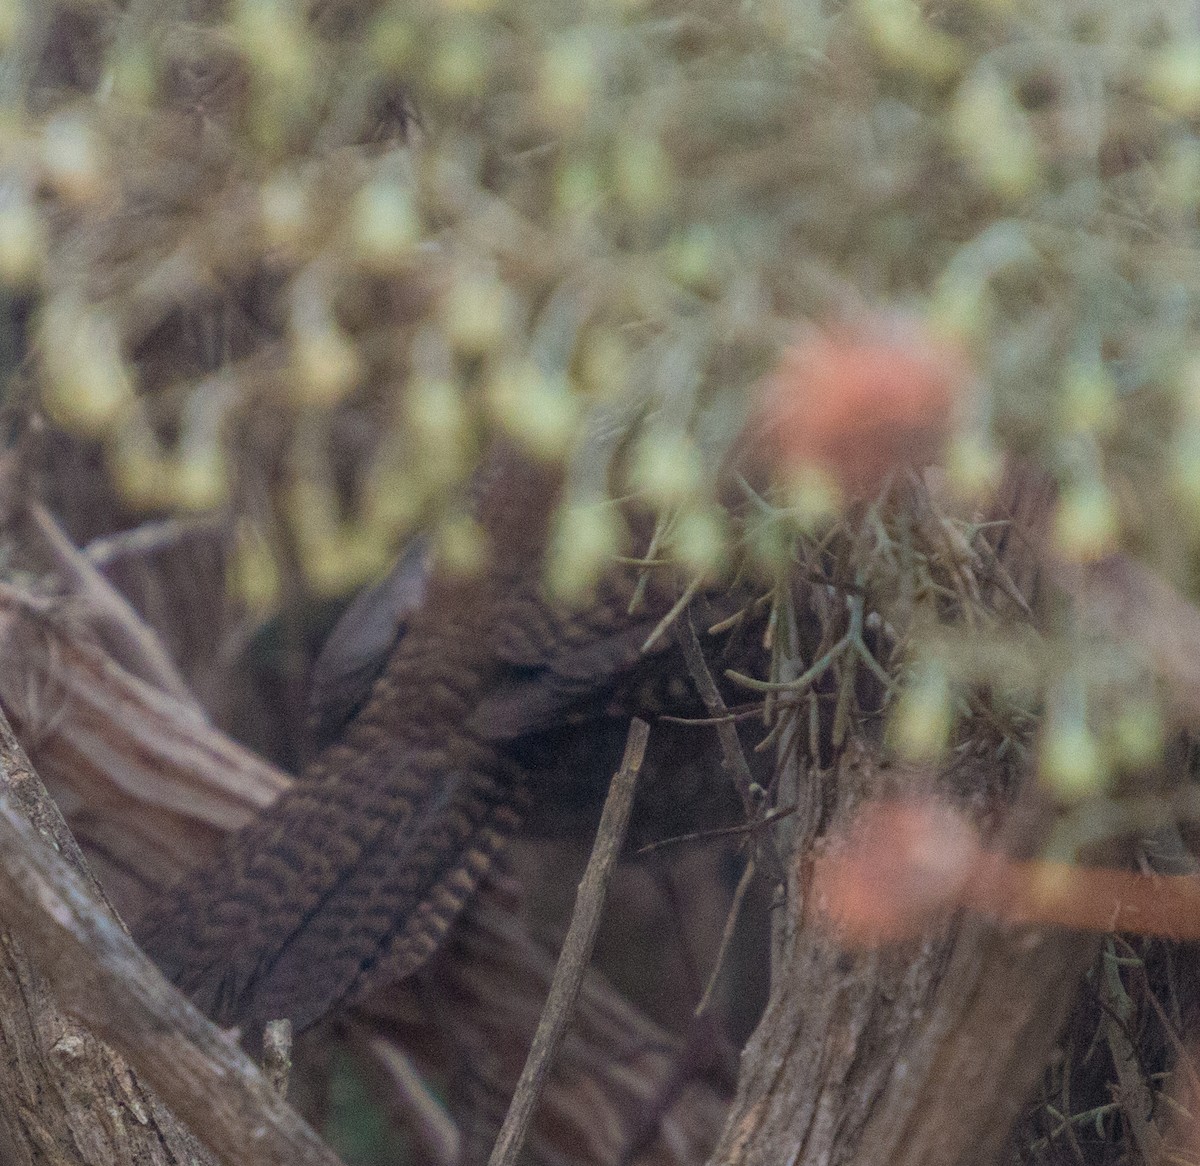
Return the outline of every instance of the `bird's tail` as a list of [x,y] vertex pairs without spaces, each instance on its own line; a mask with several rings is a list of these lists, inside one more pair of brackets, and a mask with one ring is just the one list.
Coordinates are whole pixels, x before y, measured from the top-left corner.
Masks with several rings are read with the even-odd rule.
[[354,1002],[374,989],[413,973],[429,958],[519,822],[520,779],[482,749],[449,768],[443,758],[403,750],[407,755],[386,757],[336,746],[266,814],[225,841],[220,858],[181,880],[147,910],[136,929],[140,944],[172,980],[218,1023],[251,1028],[277,1018],[289,1018],[300,1031],[340,1004]]

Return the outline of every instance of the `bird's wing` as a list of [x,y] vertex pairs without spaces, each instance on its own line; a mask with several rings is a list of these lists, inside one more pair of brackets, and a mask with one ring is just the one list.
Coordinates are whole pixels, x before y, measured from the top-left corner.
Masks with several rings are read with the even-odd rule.
[[414,612],[423,605],[428,591],[431,555],[429,538],[422,536],[412,539],[386,576],[360,593],[346,609],[322,647],[312,670],[309,695],[309,726],[314,744],[321,749],[334,741],[363,706]]

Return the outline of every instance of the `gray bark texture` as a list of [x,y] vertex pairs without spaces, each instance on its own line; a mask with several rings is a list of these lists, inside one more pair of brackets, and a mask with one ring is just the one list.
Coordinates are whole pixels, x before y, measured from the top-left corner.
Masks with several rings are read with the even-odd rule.
[[[272,1089],[245,1055],[182,1000],[141,954],[83,866],[83,859],[4,719],[0,717],[0,915],[10,929],[4,937],[2,1081],[6,1159],[12,1163],[81,1162],[96,1166],[207,1161],[186,1131],[190,1129],[228,1166],[337,1166],[337,1159]],[[144,1083],[148,1083],[187,1124],[182,1125],[160,1106]]]
[[1082,977],[1098,951],[1098,938],[1061,931],[1005,927],[978,917],[956,919],[916,940],[869,949],[843,947],[809,899],[810,856],[821,846],[821,833],[847,824],[867,800],[896,791],[899,779],[864,750],[851,750],[825,791],[811,790],[810,809],[793,830],[786,902],[776,937],[771,998],[759,1027],[743,1052],[737,1097],[711,1162],[715,1166],[805,1166],[853,1162],[857,1166],[979,1166],[1008,1159],[1010,1132],[1047,1064]]

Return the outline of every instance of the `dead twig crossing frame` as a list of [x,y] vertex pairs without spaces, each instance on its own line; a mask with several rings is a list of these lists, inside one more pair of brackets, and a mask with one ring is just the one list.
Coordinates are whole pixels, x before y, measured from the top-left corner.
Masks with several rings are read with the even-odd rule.
[[649,725],[636,717],[631,723],[622,763],[610,786],[598,828],[596,840],[578,891],[575,907],[542,1014],[512,1100],[489,1160],[489,1166],[515,1166],[522,1152],[526,1131],[556,1054],[563,1040],[591,955],[607,891],[622,848],[649,734]]

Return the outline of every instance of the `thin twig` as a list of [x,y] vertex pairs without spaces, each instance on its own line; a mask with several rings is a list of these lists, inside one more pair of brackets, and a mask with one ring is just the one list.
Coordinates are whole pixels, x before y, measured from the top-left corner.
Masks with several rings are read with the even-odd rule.
[[725,676],[740,687],[767,694],[780,693],[800,694],[809,690],[833,664],[839,655],[852,646],[852,638],[848,634],[841,639],[802,674],[795,679],[784,681],[763,681],[756,678],[747,676],[732,669],[726,669]]
[[701,998],[694,1011],[695,1017],[700,1018],[706,1013],[710,1005],[723,968],[744,900],[755,874],[755,862],[752,855],[748,861],[737,886],[731,902],[711,973]]
[[125,558],[153,554],[175,547],[193,534],[219,530],[216,521],[192,520],[184,521],[176,518],[148,521],[137,526],[92,539],[80,552],[99,570]]
[[[754,781],[735,725],[727,719],[728,710],[706,663],[691,614],[687,612],[680,621],[676,634],[689,672],[707,711],[716,722],[714,726],[723,755],[724,766],[730,773],[740,797],[748,820],[761,826],[766,812],[765,792]],[[783,868],[772,837],[768,833],[760,842],[758,849],[760,868],[772,881],[783,881]]]
[[103,638],[112,655],[129,672],[199,711],[199,707],[171,658],[129,603],[103,575],[85,554],[76,548],[50,513],[40,504],[32,503],[28,508],[30,522],[68,591],[82,600],[86,616]]
[[740,796],[748,819],[755,821],[761,816],[759,802],[753,791],[754,782],[735,727],[728,719],[728,710],[705,661],[693,620],[689,614],[679,622],[676,634],[690,675],[700,697],[714,724],[722,751],[725,767],[730,773]]
[[528,1126],[572,1014],[574,1003],[588,966],[607,890],[624,840],[634,794],[649,735],[649,725],[636,717],[631,724],[622,763],[610,786],[592,853],[578,891],[575,907],[545,1005],[511,1103],[489,1160],[489,1166],[515,1166],[522,1152]]
[[386,1078],[388,1085],[386,1104],[397,1126],[404,1129],[408,1138],[414,1143],[413,1159],[435,1166],[456,1166],[462,1159],[462,1135],[443,1104],[427,1085],[409,1057],[402,1051],[395,1038],[372,1031],[368,1026],[355,1025],[353,1031],[355,1043]]
[[671,608],[658,623],[647,638],[641,649],[643,654],[650,652],[686,609],[698,591],[703,581],[701,577],[697,577],[690,583]]
[[689,717],[661,714],[656,718],[657,722],[682,725],[692,727],[709,727],[726,722],[737,723],[753,719],[761,720],[763,715],[763,706],[760,701],[748,706],[739,705],[721,717]]
[[676,835],[643,845],[633,853],[637,856],[644,856],[673,845],[680,845],[695,842],[707,842],[740,835],[753,833],[777,822],[796,812],[797,806],[793,805],[772,811],[764,816],[758,821],[742,823],[737,825],[696,831],[680,835]]

